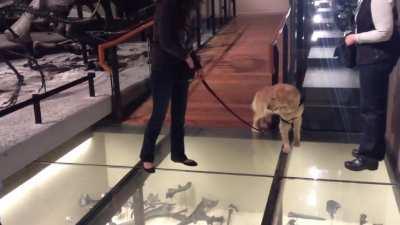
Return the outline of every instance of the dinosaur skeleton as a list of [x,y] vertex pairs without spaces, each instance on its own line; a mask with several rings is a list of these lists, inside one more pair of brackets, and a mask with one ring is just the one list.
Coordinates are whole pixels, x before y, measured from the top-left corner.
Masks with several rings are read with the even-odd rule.
[[[110,1],[98,0],[34,0],[30,1],[26,0],[0,0],[0,9],[5,9],[0,15],[0,26],[4,26],[3,21],[9,16],[22,15],[10,27],[5,30],[4,35],[10,41],[17,44],[19,48],[24,49],[24,54],[11,51],[7,46],[5,49],[0,49],[0,61],[5,62],[17,78],[16,87],[8,100],[0,104],[0,109],[7,108],[17,103],[19,95],[24,84],[24,78],[22,73],[17,70],[7,58],[8,55],[16,55],[20,57],[28,59],[28,64],[33,70],[37,70],[40,73],[42,85],[38,91],[39,94],[43,88],[46,92],[46,86],[45,77],[41,67],[36,59],[50,50],[65,51],[75,54],[83,54],[85,63],[88,68],[94,68],[95,64],[87,61],[87,52],[97,53],[97,45],[103,42],[106,37],[120,33],[133,22],[126,19],[121,20],[117,23],[113,23],[113,30],[106,29],[105,22],[109,19],[113,19],[113,15],[110,3],[111,1],[115,5],[118,14],[124,14],[126,18],[135,18],[136,22],[145,16],[149,15],[153,7],[153,0],[143,0],[132,5],[129,0],[114,0]],[[52,28],[67,39],[59,42],[51,43],[46,43],[32,40],[31,33],[32,26],[36,18],[42,18],[53,24]],[[85,17],[73,18],[67,17],[75,4],[86,7],[93,12],[90,17]],[[101,6],[106,15],[101,16],[98,12]],[[86,48],[86,45],[91,46],[91,51]],[[93,28],[99,30],[92,32]]]
[[90,197],[89,194],[85,194],[83,195],[82,195],[79,201],[79,205],[82,207],[92,206],[99,202],[101,200],[97,200]]
[[24,84],[24,76],[22,76],[9,60],[7,60],[0,52],[0,61],[1,61],[5,62],[8,67],[13,71],[16,76],[17,80],[16,87],[11,95],[11,97],[5,102],[1,103],[0,108],[6,108],[10,106],[15,104],[17,102],[19,94],[21,90],[21,88]]
[[[147,198],[143,203],[144,211],[144,217],[146,221],[156,218],[160,218],[164,217],[168,218],[172,218],[179,221],[178,225],[188,225],[193,223],[195,224],[201,221],[205,221],[209,225],[213,225],[216,223],[223,224],[225,220],[224,217],[207,216],[207,212],[217,206],[219,202],[205,198],[202,198],[201,202],[200,202],[189,216],[184,215],[188,212],[188,209],[183,209],[179,211],[175,212],[176,204],[166,203],[161,201],[158,194],[150,193]],[[135,225],[135,219],[134,210],[135,204],[140,204],[134,202],[133,197],[130,197],[124,205],[123,207],[128,208],[133,211],[130,215],[130,220],[120,223],[111,221],[106,225]],[[94,200],[86,194],[81,197],[81,206],[86,206],[97,202],[97,200]],[[192,187],[191,181],[187,183],[187,184],[183,186],[179,185],[177,189],[170,188],[167,193],[173,190],[180,190],[175,193],[186,191]],[[229,207],[229,216],[231,216],[234,211],[238,212],[238,208],[231,204]],[[121,215],[117,215],[118,218]],[[120,214],[122,210],[118,213]]]
[[168,189],[168,190],[166,194],[166,198],[173,198],[176,194],[187,191],[187,190],[191,188],[192,184],[193,183],[189,182],[183,186],[179,185],[178,186],[177,188],[172,188]]
[[11,54],[11,55],[20,56],[28,59],[28,64],[30,68],[40,73],[41,81],[41,86],[37,92],[40,93],[42,89],[46,92],[46,86],[45,77],[41,67],[37,60],[33,57],[19,53],[9,50],[1,50],[0,48],[0,62],[3,61],[13,72],[16,76],[17,80],[16,87],[8,100],[0,105],[0,109],[6,108],[13,105],[17,102],[21,89],[24,84],[24,78],[23,76],[13,65],[5,56]]
[[331,219],[334,219],[335,215],[337,212],[341,207],[341,205],[337,202],[333,200],[328,200],[326,204],[326,210],[330,215]]
[[229,205],[229,211],[228,209],[229,213],[228,214],[227,225],[230,225],[231,224],[232,214],[235,212],[239,212],[238,208],[234,205],[232,204]]
[[219,202],[219,201],[210,200],[210,199],[203,198],[202,200],[189,217],[180,223],[178,224],[181,225],[188,225],[192,223],[196,223],[199,221],[204,221],[209,225],[213,225],[214,223],[218,223],[223,224],[225,219],[223,218],[225,217],[219,217],[211,216],[211,217],[207,215],[207,211],[217,206]]
[[368,223],[367,216],[366,214],[362,214],[360,215],[359,224],[362,225],[366,225],[364,224]]

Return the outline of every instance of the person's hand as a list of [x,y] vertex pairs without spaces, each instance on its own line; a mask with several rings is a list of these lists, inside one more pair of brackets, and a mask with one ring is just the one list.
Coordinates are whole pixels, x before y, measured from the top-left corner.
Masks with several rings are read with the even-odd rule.
[[351,46],[356,44],[357,42],[356,36],[355,34],[351,34],[345,37],[345,42],[347,46]]
[[185,60],[190,69],[194,69],[194,63],[192,57],[189,55]]
[[203,69],[201,68],[199,69],[195,72],[195,77],[196,79],[200,78],[201,75],[202,77],[203,73]]

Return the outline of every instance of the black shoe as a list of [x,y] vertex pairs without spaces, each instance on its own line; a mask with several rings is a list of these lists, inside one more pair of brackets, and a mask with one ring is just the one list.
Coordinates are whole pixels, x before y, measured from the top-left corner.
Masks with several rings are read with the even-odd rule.
[[190,159],[186,159],[184,160],[172,160],[172,161],[177,163],[181,163],[187,166],[194,167],[198,166],[198,163],[195,161]]
[[356,158],[358,158],[360,155],[360,151],[357,147],[356,149],[353,149],[352,152],[352,156]]
[[147,168],[144,167],[144,163],[142,163],[142,166],[143,170],[147,172],[148,173],[155,173],[156,172],[155,167]]
[[351,161],[346,161],[344,164],[346,168],[352,171],[360,171],[368,169],[369,170],[377,170],[378,168],[379,163],[378,160],[370,159],[368,159],[364,157],[359,157]]

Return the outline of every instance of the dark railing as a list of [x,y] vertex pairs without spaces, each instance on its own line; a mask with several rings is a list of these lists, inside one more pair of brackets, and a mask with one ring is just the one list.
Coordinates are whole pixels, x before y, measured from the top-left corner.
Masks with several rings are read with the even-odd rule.
[[41,101],[52,96],[85,82],[88,82],[90,96],[93,97],[95,96],[95,90],[94,83],[95,73],[88,73],[88,75],[74,81],[52,90],[44,93],[42,94],[33,94],[31,98],[22,102],[16,104],[12,106],[6,108],[0,111],[0,117],[2,117],[22,109],[28,106],[33,105],[34,109],[35,121],[35,123],[39,124],[42,123],[41,109],[40,105],[40,101]]
[[290,0],[290,8],[274,35],[271,44],[271,54],[273,62],[272,69],[272,83],[275,84],[280,82],[292,84],[301,89],[302,84],[307,66],[307,55],[309,51],[309,46],[307,42],[310,38],[309,25],[310,27],[309,20],[306,8],[311,3],[301,0]]
[[[310,21],[306,8],[311,4],[303,0],[289,0],[290,8],[278,28],[273,37],[271,44],[273,64],[272,73],[272,84],[282,83],[286,83],[294,85],[301,90],[302,82],[307,66],[307,57],[309,50],[308,42],[310,33],[309,31]],[[263,217],[262,225],[272,225],[281,224],[282,212],[282,192],[287,170],[287,165],[290,160],[290,156],[285,153],[281,152],[277,165]],[[280,43],[282,44],[280,51]],[[282,66],[280,62],[282,58]]]
[[[289,22],[292,15],[292,10],[290,7],[286,15],[282,20],[278,28],[274,34],[273,39],[271,43],[272,57],[273,64],[272,73],[272,84],[276,84],[280,82],[288,83],[287,81],[289,70],[289,26],[288,22]],[[282,51],[280,52],[279,47],[279,43],[282,38]],[[282,71],[280,70],[281,66],[280,64],[281,58],[281,52],[282,52]],[[282,74],[281,78],[280,80],[280,74]]]

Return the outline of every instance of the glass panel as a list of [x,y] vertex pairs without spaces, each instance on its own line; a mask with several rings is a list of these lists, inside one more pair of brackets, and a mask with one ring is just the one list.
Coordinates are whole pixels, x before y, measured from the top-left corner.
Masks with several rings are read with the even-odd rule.
[[[133,195],[122,208],[119,213],[112,218],[113,224],[144,224],[148,225],[205,224],[258,225],[261,223],[267,197],[272,180],[271,178],[244,176],[222,175],[195,173],[163,171],[158,171],[153,175],[151,175],[145,183],[144,187]],[[144,198],[144,203],[139,200]],[[249,193],[248,187],[252,187]]]
[[370,225],[375,224],[394,225],[398,225],[400,220],[399,209],[394,195],[394,191],[399,192],[399,189],[392,186],[345,183],[317,182],[312,181],[288,180],[285,182],[282,201],[282,224],[321,225]]
[[[63,163],[95,164],[97,165],[124,166],[131,167],[140,161],[139,155],[143,139],[143,134],[125,133],[94,132],[91,137],[86,140],[76,148],[80,149],[81,152],[78,157],[69,158],[63,157],[56,162]],[[160,134],[159,141],[163,138]]]
[[[208,171],[234,173],[243,173],[254,174],[273,175],[274,173],[280,149],[281,141],[246,139],[224,138],[187,137],[186,136],[185,143],[187,156],[194,159],[199,163],[199,167],[189,168],[199,171]],[[176,169],[189,169],[187,167],[174,163],[168,159],[163,162],[160,166],[161,168]]]
[[292,152],[287,175],[291,177],[301,177],[317,179],[321,178],[324,179],[332,179],[371,182],[386,182],[390,183],[390,181],[385,164],[381,162],[378,171],[366,171],[354,172],[347,170],[344,166],[344,162],[355,158],[351,154],[351,150],[357,147],[357,145],[353,144],[326,143],[308,142],[303,142],[301,147]]
[[74,224],[82,218],[98,200],[114,186],[130,170],[103,167],[85,166],[78,166],[51,164],[17,188],[0,199],[0,212],[1,222],[5,225],[20,225],[24,224],[37,225]]

